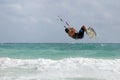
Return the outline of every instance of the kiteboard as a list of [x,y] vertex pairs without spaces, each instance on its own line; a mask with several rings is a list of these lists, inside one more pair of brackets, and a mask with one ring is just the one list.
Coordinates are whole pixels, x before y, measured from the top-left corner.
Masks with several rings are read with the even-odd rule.
[[87,34],[90,39],[95,39],[96,38],[96,34],[95,30],[91,27],[90,26],[87,30]]

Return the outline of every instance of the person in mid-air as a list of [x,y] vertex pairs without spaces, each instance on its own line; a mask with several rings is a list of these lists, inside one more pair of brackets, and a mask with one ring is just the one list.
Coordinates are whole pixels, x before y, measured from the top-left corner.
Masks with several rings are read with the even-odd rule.
[[63,26],[65,27],[65,31],[68,35],[74,39],[82,39],[84,36],[84,32],[86,32],[86,33],[90,39],[95,39],[96,35],[96,33],[94,29],[90,27],[88,28],[83,25],[79,31],[78,33],[74,28],[70,26],[71,25],[67,23],[69,22],[64,21],[59,15],[58,17],[62,23],[67,25],[69,27]]
[[87,32],[87,28],[83,25],[79,31],[78,33],[73,27],[68,26],[67,29],[65,26],[65,31],[68,35],[74,39],[82,39],[84,36],[84,32],[88,33]]

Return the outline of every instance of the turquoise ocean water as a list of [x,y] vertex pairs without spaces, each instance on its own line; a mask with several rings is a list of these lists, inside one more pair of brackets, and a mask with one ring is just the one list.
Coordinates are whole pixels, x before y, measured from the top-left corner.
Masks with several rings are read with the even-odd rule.
[[0,80],[118,80],[120,79],[119,74],[120,76],[120,44],[118,43],[1,43],[0,46]]

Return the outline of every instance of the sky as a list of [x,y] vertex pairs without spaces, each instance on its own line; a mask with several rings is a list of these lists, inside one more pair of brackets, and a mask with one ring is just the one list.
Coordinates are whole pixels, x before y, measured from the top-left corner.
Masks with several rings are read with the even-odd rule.
[[[120,43],[120,0],[0,0],[0,43]],[[91,27],[90,26],[94,28],[97,34],[97,35],[96,39],[92,40],[87,37],[86,33],[83,39],[75,40],[71,38],[65,33],[63,25],[58,19],[58,16],[61,16],[64,20],[69,22],[69,24],[77,30],[79,30],[83,24],[87,27]]]

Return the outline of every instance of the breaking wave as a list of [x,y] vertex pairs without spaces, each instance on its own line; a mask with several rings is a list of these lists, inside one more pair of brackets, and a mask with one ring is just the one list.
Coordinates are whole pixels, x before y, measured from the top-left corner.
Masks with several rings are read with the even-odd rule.
[[0,80],[84,80],[82,79],[87,80],[119,80],[120,78],[120,59],[102,59],[84,58],[67,58],[58,60],[46,59],[18,59],[4,58],[0,58]]

